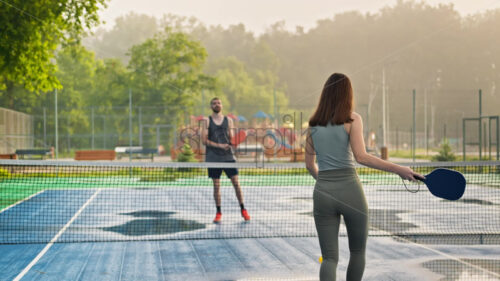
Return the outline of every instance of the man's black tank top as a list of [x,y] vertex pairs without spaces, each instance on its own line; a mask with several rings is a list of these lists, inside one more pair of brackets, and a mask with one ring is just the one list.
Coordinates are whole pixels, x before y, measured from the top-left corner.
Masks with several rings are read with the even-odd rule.
[[[229,126],[227,117],[225,116],[223,121],[221,125],[216,125],[211,116],[209,116],[208,136],[208,140],[217,143],[226,144],[230,144]],[[235,161],[235,159],[231,149],[226,150],[224,149],[211,146],[206,146],[206,153],[205,162],[222,162]]]

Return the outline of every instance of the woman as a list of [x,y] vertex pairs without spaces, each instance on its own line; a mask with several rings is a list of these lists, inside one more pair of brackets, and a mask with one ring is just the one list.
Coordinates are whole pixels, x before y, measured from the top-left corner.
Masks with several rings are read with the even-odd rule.
[[[363,125],[360,115],[352,111],[353,103],[353,91],[349,78],[343,74],[335,73],[330,76],[325,84],[316,110],[309,122],[309,130],[306,143],[306,166],[309,172],[316,180],[313,196],[314,206],[314,217],[323,259],[320,271],[320,281],[336,280],[336,268],[338,261],[338,237],[340,218],[342,214],[347,230],[350,253],[350,259],[347,271],[346,281],[362,280],[365,264],[365,251],[368,232],[368,210],[366,200],[354,166],[353,153],[355,161],[366,166],[398,174],[404,179],[414,181],[416,176],[422,176],[408,168],[374,157],[366,152],[363,136]],[[317,165],[315,162],[317,156]]]

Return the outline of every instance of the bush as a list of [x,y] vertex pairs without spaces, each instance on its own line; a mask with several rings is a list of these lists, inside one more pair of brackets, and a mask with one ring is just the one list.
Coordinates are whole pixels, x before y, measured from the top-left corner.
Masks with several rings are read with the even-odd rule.
[[455,161],[456,157],[453,153],[447,139],[444,139],[440,147],[439,154],[432,157],[432,161]]
[[7,170],[3,168],[0,168],[0,181],[5,179],[9,179],[11,176],[10,172]]
[[195,158],[195,154],[188,142],[186,140],[183,145],[181,149],[181,151],[177,158],[177,161],[180,162],[197,162],[197,159]]
[[[181,151],[177,158],[178,163],[179,162],[198,162],[196,158],[195,159],[195,154],[190,145],[189,144],[188,140],[186,139],[181,149]],[[196,168],[192,168],[182,167],[183,168],[178,168],[177,171],[183,173],[192,172],[196,170]]]

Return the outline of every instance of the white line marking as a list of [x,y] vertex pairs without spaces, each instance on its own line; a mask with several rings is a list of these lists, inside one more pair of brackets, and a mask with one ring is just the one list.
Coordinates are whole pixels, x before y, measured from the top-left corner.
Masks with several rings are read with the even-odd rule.
[[27,201],[41,193],[45,191],[46,190],[42,190],[38,192],[34,194],[33,194],[30,196],[15,203],[1,210],[0,209],[0,213],[1,213],[9,209],[26,201]]
[[16,276],[16,278],[12,280],[14,281],[19,281],[43,256],[64,232],[73,222],[98,194],[100,193],[101,189],[98,189],[87,201],[78,211],[54,237],[51,240],[45,247],[30,263],[20,274]]

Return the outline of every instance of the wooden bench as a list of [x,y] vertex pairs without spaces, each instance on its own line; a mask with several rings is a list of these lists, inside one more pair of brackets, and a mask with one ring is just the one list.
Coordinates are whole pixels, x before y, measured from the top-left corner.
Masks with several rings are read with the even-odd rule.
[[116,156],[116,152],[113,150],[79,150],[81,151],[76,151],[74,160],[114,160]]
[[15,154],[0,154],[0,159],[17,159],[17,155]]
[[151,159],[152,163],[154,160],[154,155],[158,155],[158,149],[154,148],[136,148],[132,147],[131,149],[127,148],[123,154],[127,155],[133,159]]
[[32,159],[34,155],[37,158],[36,156],[41,157],[39,158],[43,159],[47,156],[51,157],[52,155],[51,149],[17,149],[15,152],[19,159],[23,159],[27,156],[30,159]]
[[142,149],[142,146],[117,146],[114,151],[115,151],[117,159],[120,159],[124,156],[126,156],[126,152],[127,152],[129,148],[133,148],[131,149],[136,150]]
[[264,154],[265,150],[263,146],[260,144],[242,144],[238,145],[235,151],[235,155],[240,158],[240,157],[245,158],[245,157],[254,158],[257,160],[262,161],[264,160]]

